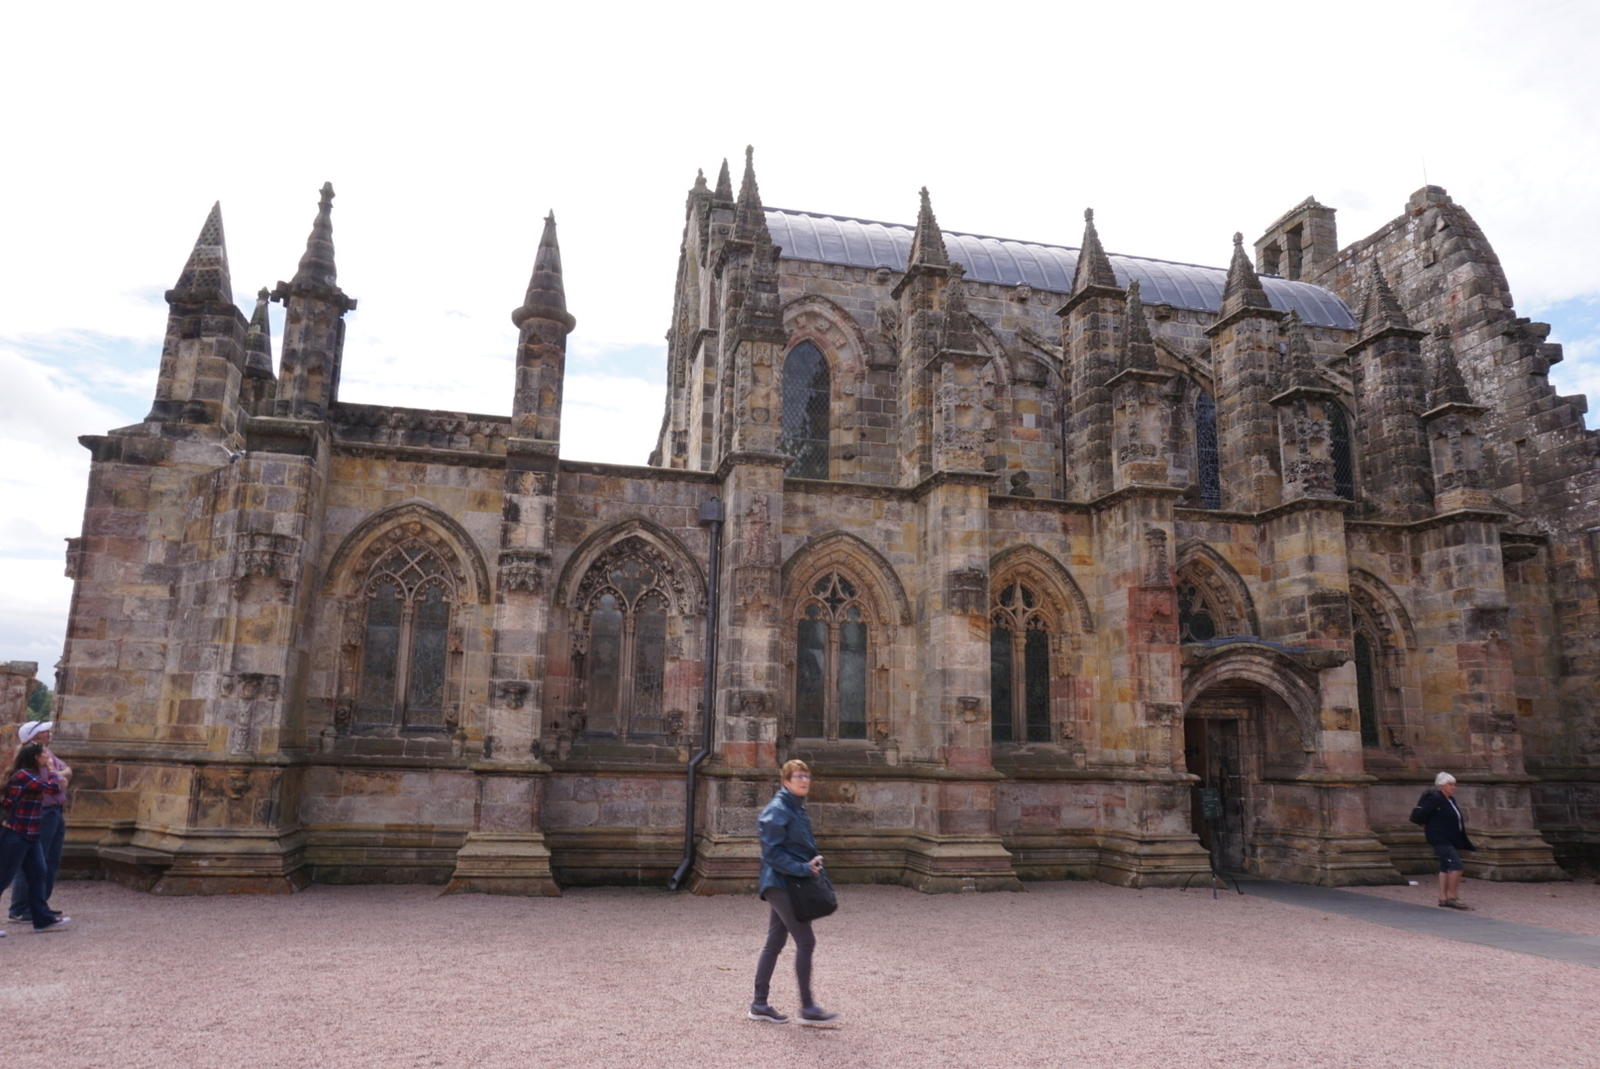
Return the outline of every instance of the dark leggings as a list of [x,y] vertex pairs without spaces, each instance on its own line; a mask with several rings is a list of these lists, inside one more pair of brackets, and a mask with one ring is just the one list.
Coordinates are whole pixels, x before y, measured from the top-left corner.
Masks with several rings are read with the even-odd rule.
[[764,1005],[768,1002],[771,980],[779,955],[792,933],[796,946],[795,965],[802,1008],[814,1006],[810,982],[815,938],[810,922],[800,922],[794,915],[787,891],[781,888],[769,888],[764,895],[770,908],[767,938],[759,959],[755,979],[755,1003]]

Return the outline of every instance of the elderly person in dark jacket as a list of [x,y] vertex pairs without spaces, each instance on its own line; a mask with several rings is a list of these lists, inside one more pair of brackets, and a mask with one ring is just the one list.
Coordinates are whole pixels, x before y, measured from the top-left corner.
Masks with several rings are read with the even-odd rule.
[[758,817],[761,858],[759,894],[770,906],[768,933],[756,970],[754,997],[748,1015],[750,1019],[769,1023],[784,1024],[790,1018],[768,1004],[770,984],[778,956],[792,934],[796,945],[795,965],[802,1005],[799,1024],[828,1027],[837,1025],[838,1014],[816,1005],[809,985],[815,938],[810,922],[798,920],[792,907],[785,877],[814,877],[823,867],[803,802],[812,785],[810,769],[803,761],[790,760],[781,767],[782,786]]
[[1444,771],[1436,776],[1434,788],[1424,793],[1414,811],[1412,820],[1424,827],[1426,840],[1434,849],[1440,864],[1438,906],[1469,911],[1469,906],[1461,902],[1458,896],[1464,867],[1459,850],[1476,850],[1465,832],[1464,818],[1453,798],[1457,786],[1455,777]]

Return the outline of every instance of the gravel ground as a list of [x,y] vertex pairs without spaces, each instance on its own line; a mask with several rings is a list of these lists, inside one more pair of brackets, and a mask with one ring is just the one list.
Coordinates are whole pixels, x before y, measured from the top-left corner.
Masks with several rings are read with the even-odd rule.
[[[1565,930],[1581,934],[1600,936],[1600,885],[1589,879],[1576,882],[1544,883],[1507,883],[1464,879],[1461,886],[1460,899],[1483,916]],[[1380,897],[1434,907],[1438,900],[1437,875],[1408,877],[1417,881],[1419,886],[1391,886],[1348,889]]]
[[[925,896],[897,887],[843,887],[841,912],[818,924],[817,993],[845,1018],[837,1031],[757,1024],[743,1019],[766,907],[751,896],[699,897],[636,889],[576,890],[557,900],[438,895],[431,887],[313,887],[295,896],[161,899],[108,884],[75,882],[58,887],[55,903],[75,915],[73,930],[41,936],[15,929],[0,945],[0,1012],[10,1064],[73,1067],[518,1067],[766,1067],[818,1062],[831,1067],[1362,1067],[1572,1067],[1600,1065],[1600,970],[1439,939],[1229,893],[1125,890],[1095,883],[1031,884],[1026,894]],[[1526,921],[1553,923],[1546,900],[1586,886],[1473,884],[1474,899]],[[779,1008],[794,1010],[793,971],[786,951],[772,994]]]

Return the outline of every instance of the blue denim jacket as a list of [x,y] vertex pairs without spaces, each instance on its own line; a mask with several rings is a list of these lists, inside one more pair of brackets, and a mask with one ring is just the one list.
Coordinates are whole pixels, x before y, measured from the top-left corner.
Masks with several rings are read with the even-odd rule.
[[779,873],[797,876],[810,876],[809,861],[818,854],[809,818],[802,799],[781,787],[760,814],[758,825],[761,846],[760,893],[763,898],[768,888],[785,887]]

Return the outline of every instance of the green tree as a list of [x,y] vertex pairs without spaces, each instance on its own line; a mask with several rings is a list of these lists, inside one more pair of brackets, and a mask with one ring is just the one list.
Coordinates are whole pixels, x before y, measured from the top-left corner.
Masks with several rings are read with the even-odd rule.
[[53,691],[47,686],[41,683],[31,695],[28,704],[28,720],[40,720],[49,719],[52,714],[53,698]]

